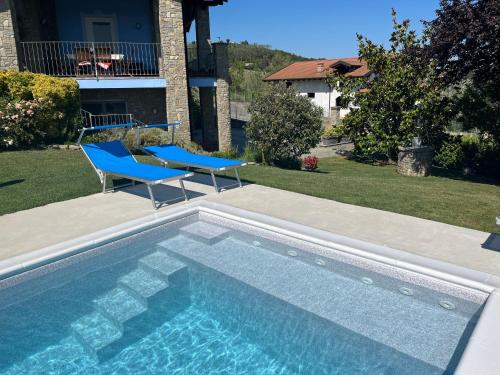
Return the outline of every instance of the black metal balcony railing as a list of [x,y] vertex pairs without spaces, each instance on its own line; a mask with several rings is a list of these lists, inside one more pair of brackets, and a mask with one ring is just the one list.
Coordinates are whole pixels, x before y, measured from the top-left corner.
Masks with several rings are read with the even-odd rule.
[[200,48],[199,50],[196,44],[189,44],[187,47],[187,59],[188,63],[187,67],[188,73],[192,75],[213,76],[215,71],[215,56],[212,48]]
[[25,69],[31,72],[63,77],[101,78],[122,77],[133,76],[138,77],[159,75],[159,43],[106,42],[82,42],[60,41],[41,41],[39,42],[21,42],[23,64]]

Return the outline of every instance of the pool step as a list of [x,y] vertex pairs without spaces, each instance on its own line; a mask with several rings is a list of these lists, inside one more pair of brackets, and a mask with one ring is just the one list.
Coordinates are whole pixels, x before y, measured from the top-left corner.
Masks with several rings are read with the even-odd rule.
[[141,334],[147,333],[148,322],[160,318],[172,316],[181,311],[186,301],[182,294],[171,287],[177,286],[181,291],[188,279],[187,268],[185,264],[170,257],[164,253],[156,252],[139,259],[138,268],[123,276],[118,279],[118,286],[93,301],[94,311],[82,317],[71,324],[71,331],[73,335],[89,354],[98,361],[104,361],[115,355],[131,343],[141,338]]
[[77,340],[91,356],[98,356],[100,351],[112,343],[118,340],[122,337],[122,330],[119,328],[111,321],[98,312],[96,311],[86,315],[71,324],[71,330],[73,335]]
[[166,281],[170,284],[177,285],[183,285],[187,280],[187,266],[183,263],[173,258],[161,251],[157,251],[145,257],[144,257],[139,260],[139,268],[149,273],[159,279]]
[[180,228],[180,233],[186,236],[209,245],[212,245],[226,238],[229,234],[230,230],[224,228],[216,225],[201,221],[198,221]]
[[147,311],[147,304],[139,300],[123,288],[117,287],[94,301],[96,306],[96,310],[120,327],[122,327],[128,321]]
[[149,272],[141,268],[139,268],[122,277],[118,281],[118,285],[127,290],[138,299],[142,301],[145,304],[158,293],[169,287],[168,282],[153,275]]

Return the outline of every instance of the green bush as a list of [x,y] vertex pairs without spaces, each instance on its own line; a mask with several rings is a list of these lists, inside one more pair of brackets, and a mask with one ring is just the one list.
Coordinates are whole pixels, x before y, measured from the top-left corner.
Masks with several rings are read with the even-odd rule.
[[434,157],[434,163],[438,166],[448,169],[459,170],[469,173],[480,174],[478,175],[500,178],[500,145],[491,138],[480,137],[478,134],[465,134],[458,136],[450,137],[444,141]]
[[451,139],[444,142],[434,157],[434,163],[439,166],[448,169],[458,169],[462,167],[464,159],[464,154],[460,140],[459,136]]
[[345,133],[345,127],[342,125],[337,125],[333,126],[329,126],[324,129],[322,136],[327,139],[338,138],[342,137]]
[[242,157],[244,161],[250,162],[261,163],[262,161],[261,155],[256,148],[248,144],[245,147]]
[[[261,153],[263,162],[267,163],[271,162],[277,165],[287,165],[292,161],[297,159],[319,143],[321,134],[322,118],[322,109],[316,106],[307,98],[299,95],[292,87],[287,87],[284,83],[270,86],[266,92],[252,103],[249,108],[252,118],[245,128],[247,139],[250,145]],[[296,165],[297,163],[290,163]]]
[[3,115],[0,122],[2,141],[0,147],[5,148],[18,148],[31,147],[42,144],[55,143],[63,143],[75,136],[77,128],[81,124],[79,90],[76,81],[71,79],[58,78],[26,72],[2,71],[0,75],[0,111]]
[[231,149],[224,151],[218,151],[212,152],[212,156],[221,158],[230,159],[239,159],[240,157],[240,155],[237,149],[235,148],[231,148]]

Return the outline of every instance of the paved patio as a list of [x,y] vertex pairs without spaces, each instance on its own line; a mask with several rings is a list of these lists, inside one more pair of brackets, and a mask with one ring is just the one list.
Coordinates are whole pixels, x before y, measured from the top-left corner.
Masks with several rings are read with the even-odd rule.
[[[482,232],[383,211],[351,205],[257,185],[248,185],[241,189],[229,190],[217,195],[210,184],[209,176],[197,175],[185,183],[191,200],[205,199],[260,213],[377,244],[387,246],[500,276],[500,237]],[[150,215],[154,212],[144,186],[136,186],[123,191],[107,194],[98,194],[36,208],[0,217],[0,234],[1,239],[0,260],[25,253],[135,219]],[[155,190],[159,200],[169,199],[181,195],[177,183],[159,187]],[[184,204],[183,201],[160,209],[164,210]]]

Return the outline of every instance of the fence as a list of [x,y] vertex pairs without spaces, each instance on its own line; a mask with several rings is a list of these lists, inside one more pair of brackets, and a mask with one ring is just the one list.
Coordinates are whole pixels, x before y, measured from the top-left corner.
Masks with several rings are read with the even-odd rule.
[[83,121],[83,126],[86,128],[92,128],[90,127],[109,125],[124,124],[135,123],[139,121],[135,120],[133,114],[110,114],[96,115],[82,109],[80,109]]
[[159,76],[159,44],[153,43],[107,42],[83,42],[61,41],[41,41],[39,42],[21,42],[21,57],[25,70],[36,73],[43,73],[48,75],[64,77],[93,77],[100,78],[126,76]]

